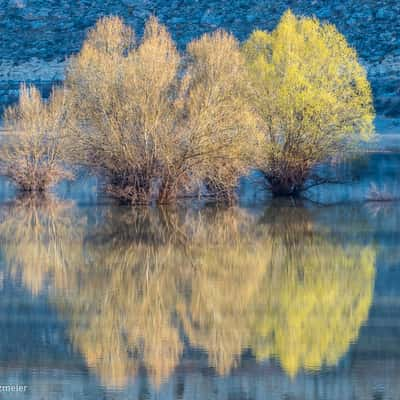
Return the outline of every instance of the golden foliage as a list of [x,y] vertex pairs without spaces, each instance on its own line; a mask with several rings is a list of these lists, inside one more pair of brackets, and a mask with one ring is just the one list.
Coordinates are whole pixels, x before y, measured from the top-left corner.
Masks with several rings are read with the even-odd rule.
[[264,161],[261,166],[274,194],[295,194],[302,190],[314,167],[319,163],[348,152],[357,141],[368,139],[372,136],[374,115],[371,91],[365,71],[358,61],[356,51],[348,45],[344,36],[339,33],[333,25],[320,23],[316,18],[298,18],[288,10],[273,33],[255,31],[243,47],[243,53],[246,57],[254,90],[253,104],[260,119],[260,126],[266,136],[268,142]]
[[249,90],[245,63],[236,40],[233,36],[223,31],[218,31],[212,34],[204,35],[199,39],[189,43],[187,50],[189,59],[187,72],[182,86],[180,99],[184,107],[186,117],[185,130],[191,144],[193,153],[201,155],[192,158],[190,168],[212,193],[223,196],[230,195],[236,186],[238,177],[247,173],[254,160],[257,146],[263,138],[257,136],[254,118],[247,100]]
[[0,150],[0,164],[2,173],[8,177],[23,191],[43,191],[64,178],[72,178],[72,174],[66,170],[64,165],[66,144],[66,139],[63,132],[65,124],[65,96],[63,90],[54,90],[48,104],[43,101],[38,90],[34,87],[29,87],[22,85],[18,104],[7,109],[4,115],[4,125],[7,133],[2,137],[2,144]]
[[105,178],[108,192],[121,200],[132,203],[168,203],[180,197],[201,194],[232,200],[238,180],[253,167],[261,167],[274,194],[296,194],[312,185],[324,182],[316,173],[316,167],[325,161],[332,161],[355,149],[355,143],[372,138],[374,114],[370,84],[355,52],[333,25],[320,23],[316,18],[298,18],[288,11],[273,32],[255,31],[241,49],[233,36],[223,31],[207,34],[188,44],[185,54],[181,55],[166,28],[154,16],[148,20],[142,40],[136,42],[134,32],[117,17],[104,17],[90,30],[79,54],[71,58],[66,76],[65,90],[55,90],[49,102],[44,102],[35,88],[23,86],[19,103],[5,112],[5,124],[10,134],[4,135],[0,155],[0,167],[23,191],[43,191],[63,178],[72,177],[63,164],[65,159],[86,167]]
[[239,176],[248,169],[250,145],[254,143],[249,133],[252,129],[252,119],[243,95],[245,67],[237,42],[233,37],[223,32],[208,35],[188,45],[188,57],[183,62],[167,30],[153,17],[147,22],[143,39],[138,45],[134,42],[132,33],[118,17],[101,19],[90,33],[80,53],[72,59],[68,70],[66,82],[71,98],[70,112],[73,135],[73,152],[80,155],[80,162],[106,175],[110,193],[124,200],[135,203],[147,203],[153,200],[163,204],[185,193],[192,193],[205,180],[210,189],[228,192],[234,187]]

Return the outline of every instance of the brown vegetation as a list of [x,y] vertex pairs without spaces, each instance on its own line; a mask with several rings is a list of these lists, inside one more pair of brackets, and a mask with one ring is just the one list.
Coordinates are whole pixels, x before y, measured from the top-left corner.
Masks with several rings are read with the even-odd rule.
[[372,138],[374,115],[370,85],[355,52],[331,24],[321,24],[316,18],[298,18],[288,11],[273,32],[255,31],[241,49],[233,36],[223,31],[207,34],[189,43],[184,53],[180,54],[165,27],[154,16],[147,22],[143,37],[138,43],[132,30],[118,17],[102,18],[89,33],[79,54],[71,58],[66,76],[65,90],[56,90],[49,102],[44,102],[35,88],[22,87],[20,103],[6,111],[5,121],[9,134],[4,136],[0,156],[2,170],[24,191],[43,191],[61,179],[70,176],[63,164],[66,154],[73,164],[82,165],[105,180],[107,192],[123,201],[134,204],[168,203],[184,196],[205,195],[229,200],[233,199],[238,180],[252,168],[261,168],[274,195],[294,195],[326,180],[316,174],[316,167],[328,161],[334,161],[353,150],[355,143]]
[[117,17],[101,19],[90,33],[79,55],[71,60],[66,82],[72,101],[71,110],[74,152],[80,156],[78,161],[103,174],[107,180],[109,192],[120,199],[133,203],[147,203],[153,200],[162,204],[183,195],[192,194],[204,184],[213,195],[231,196],[238,178],[249,169],[251,152],[255,142],[252,137],[253,120],[244,96],[246,83],[245,78],[245,66],[236,40],[230,35],[221,31],[205,36],[189,44],[186,57],[181,58],[167,30],[154,17],[148,21],[142,41],[137,45],[132,31]]
[[19,103],[7,109],[4,116],[4,121],[6,132],[3,136],[0,148],[0,165],[2,173],[16,183],[19,189],[23,191],[44,191],[48,188],[64,178],[71,178],[72,174],[64,166],[64,160],[66,140],[63,132],[65,125],[65,96],[63,90],[54,90],[52,95],[48,102],[43,101],[37,89],[23,85],[21,89]]

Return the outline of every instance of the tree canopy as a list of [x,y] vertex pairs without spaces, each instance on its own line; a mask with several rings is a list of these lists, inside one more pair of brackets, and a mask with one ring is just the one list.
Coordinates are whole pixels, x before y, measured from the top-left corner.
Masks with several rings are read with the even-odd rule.
[[190,43],[184,56],[180,55],[166,28],[153,17],[147,22],[143,38],[137,43],[131,30],[118,17],[102,18],[89,33],[80,53],[71,60],[66,79],[66,83],[70,96],[70,114],[73,142],[71,152],[77,155],[77,161],[102,174],[107,180],[109,192],[119,198],[132,203],[147,203],[153,200],[163,203],[197,190],[204,184],[212,195],[231,195],[239,177],[247,171],[251,163],[251,152],[256,143],[253,116],[244,97],[246,68],[238,43],[233,36],[222,31],[206,35]]
[[306,187],[306,181],[310,179],[318,183],[319,177],[313,176],[313,168],[320,163],[342,155],[354,149],[353,145],[361,140],[367,140],[372,137],[374,113],[370,86],[364,69],[358,61],[356,51],[349,46],[345,38],[333,25],[319,22],[316,18],[297,17],[289,10],[273,32],[255,31],[243,46],[243,53],[246,57],[254,92],[253,97],[253,105],[259,118],[260,127],[266,136],[267,142],[264,161],[260,164],[274,194],[296,194]]

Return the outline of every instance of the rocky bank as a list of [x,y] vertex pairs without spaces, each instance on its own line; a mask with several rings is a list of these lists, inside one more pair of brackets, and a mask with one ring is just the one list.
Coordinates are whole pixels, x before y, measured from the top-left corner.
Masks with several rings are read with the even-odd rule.
[[16,100],[20,82],[27,81],[36,83],[46,92],[54,82],[62,81],[65,62],[69,55],[79,50],[87,29],[93,25],[99,17],[106,15],[120,15],[141,35],[146,18],[153,14],[166,24],[181,48],[195,36],[220,28],[227,29],[244,41],[254,28],[273,29],[287,8],[291,8],[298,15],[313,15],[335,24],[357,50],[363,63],[367,68],[373,87],[377,109],[389,116],[400,116],[400,1],[394,0],[208,0],[0,0],[0,103],[4,105]]

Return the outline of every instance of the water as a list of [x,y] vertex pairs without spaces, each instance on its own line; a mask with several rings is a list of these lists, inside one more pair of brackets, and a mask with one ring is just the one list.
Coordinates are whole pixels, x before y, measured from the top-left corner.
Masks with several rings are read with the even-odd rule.
[[236,207],[194,204],[165,208],[134,208],[118,206],[97,194],[93,180],[62,186],[58,189],[59,200],[35,201],[16,198],[12,187],[3,180],[0,186],[0,385],[27,385],[24,393],[0,393],[0,399],[199,399],[243,400],[270,399],[339,400],[400,399],[400,202],[363,202],[371,180],[396,192],[400,165],[398,152],[375,151],[353,167],[360,179],[352,184],[319,189],[310,193],[310,201],[255,201],[256,195],[249,195]]

